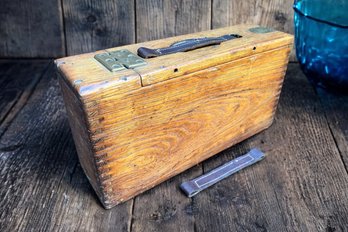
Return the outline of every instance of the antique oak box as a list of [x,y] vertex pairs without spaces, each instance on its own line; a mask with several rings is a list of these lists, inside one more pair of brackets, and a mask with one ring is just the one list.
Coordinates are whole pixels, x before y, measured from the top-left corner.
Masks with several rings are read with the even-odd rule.
[[123,202],[233,145],[269,127],[273,120],[294,36],[267,28],[248,25],[240,25],[231,27],[108,49],[87,54],[73,56],[56,60],[61,87],[73,136],[81,165],[105,208],[110,208]]

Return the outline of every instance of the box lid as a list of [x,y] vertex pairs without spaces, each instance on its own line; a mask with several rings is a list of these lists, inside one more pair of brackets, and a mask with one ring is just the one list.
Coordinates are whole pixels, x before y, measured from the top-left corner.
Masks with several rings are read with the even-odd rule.
[[[214,66],[234,60],[281,47],[286,46],[292,46],[293,40],[293,36],[285,33],[269,29],[255,25],[239,25],[230,27],[184,35],[163,39],[108,49],[86,54],[63,58],[56,60],[58,68],[65,80],[76,90],[79,95],[87,95],[104,88],[112,86],[115,93],[151,85]],[[180,52],[146,59],[146,65],[130,69],[112,72],[107,69],[93,57],[97,54],[126,49],[136,54],[139,47],[156,48],[160,48],[167,47],[176,42],[193,38],[214,37],[224,36],[228,34],[236,34],[242,37],[225,41],[218,45],[204,47],[185,52]]]

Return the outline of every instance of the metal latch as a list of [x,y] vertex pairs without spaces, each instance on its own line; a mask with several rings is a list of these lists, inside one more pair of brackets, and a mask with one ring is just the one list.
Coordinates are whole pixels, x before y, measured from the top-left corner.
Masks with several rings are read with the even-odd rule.
[[137,67],[147,65],[146,61],[128,50],[124,49],[125,50],[120,50],[103,53],[95,55],[94,58],[106,67],[109,71],[114,72],[126,69],[132,69]]
[[230,161],[221,166],[220,166],[205,174],[192,180],[182,183],[180,187],[188,197],[192,197],[201,191],[207,188],[225,178],[253,164],[263,159],[266,156],[263,152],[256,148],[254,148],[244,155]]

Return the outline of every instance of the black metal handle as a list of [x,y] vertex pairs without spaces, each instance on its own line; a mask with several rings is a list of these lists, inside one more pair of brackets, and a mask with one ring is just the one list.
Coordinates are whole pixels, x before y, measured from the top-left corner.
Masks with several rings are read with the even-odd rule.
[[229,35],[225,35],[218,37],[207,37],[191,39],[184,40],[177,42],[174,43],[168,47],[155,49],[148,48],[144,47],[140,47],[137,52],[140,57],[145,58],[150,58],[180,52],[184,52],[188,51],[207,46],[216,45],[220,44],[222,42],[233,39],[242,37],[242,36],[234,34],[227,34]]

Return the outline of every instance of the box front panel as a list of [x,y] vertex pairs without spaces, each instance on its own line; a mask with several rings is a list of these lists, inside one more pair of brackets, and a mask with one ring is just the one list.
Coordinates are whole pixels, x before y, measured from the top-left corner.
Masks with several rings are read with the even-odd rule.
[[111,201],[110,205],[114,205],[130,198],[140,193],[202,161],[228,147],[268,127],[272,121],[288,59],[290,47],[283,47],[275,50],[266,52],[206,69],[198,72],[148,86],[123,94],[118,95],[111,89],[106,89],[96,94],[84,97],[98,169],[105,193]]

